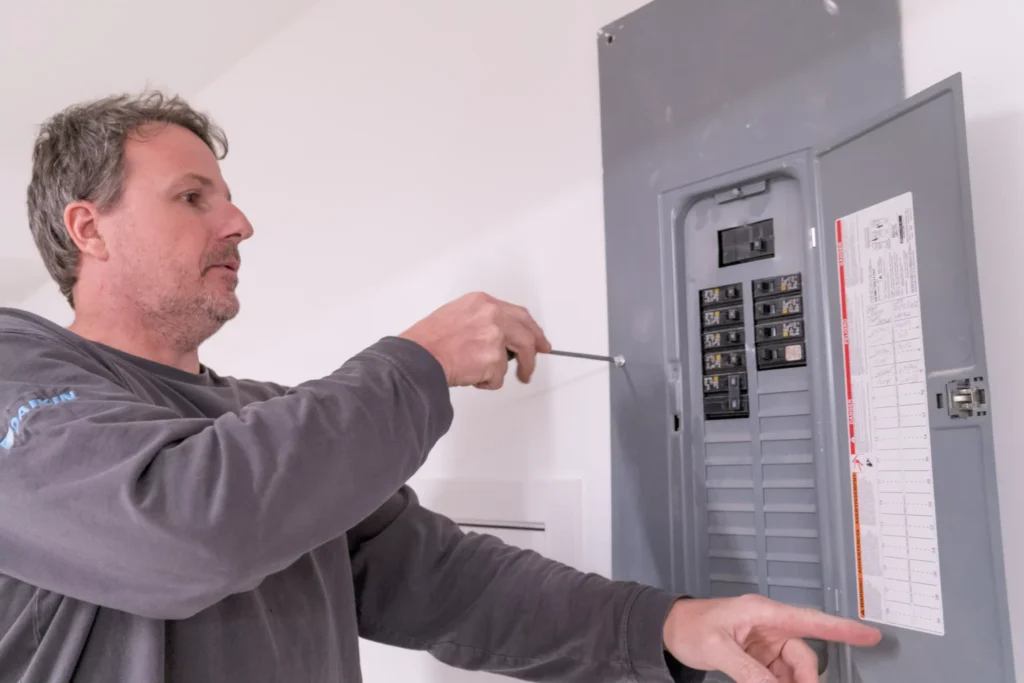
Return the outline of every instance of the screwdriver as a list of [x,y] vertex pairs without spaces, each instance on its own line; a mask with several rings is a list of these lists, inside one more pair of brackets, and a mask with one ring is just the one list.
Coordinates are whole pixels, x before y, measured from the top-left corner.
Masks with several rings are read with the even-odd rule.
[[[582,353],[566,351],[552,350],[549,355],[568,357],[606,362],[613,364],[617,367],[623,367],[626,361],[624,357],[620,355],[614,356],[606,356]],[[515,354],[512,350],[507,349],[508,361],[515,359]]]

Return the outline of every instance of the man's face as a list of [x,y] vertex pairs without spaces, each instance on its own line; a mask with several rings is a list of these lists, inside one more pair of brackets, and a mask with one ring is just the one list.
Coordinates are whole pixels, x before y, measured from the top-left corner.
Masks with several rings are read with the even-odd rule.
[[125,180],[121,199],[115,207],[98,215],[97,228],[109,254],[102,266],[103,287],[118,301],[127,296],[140,311],[169,324],[188,342],[198,345],[239,312],[239,303],[235,293],[240,262],[238,244],[252,235],[252,228],[245,216],[233,205],[216,157],[201,139],[183,127],[164,125],[144,129],[144,137],[130,137],[125,146]]

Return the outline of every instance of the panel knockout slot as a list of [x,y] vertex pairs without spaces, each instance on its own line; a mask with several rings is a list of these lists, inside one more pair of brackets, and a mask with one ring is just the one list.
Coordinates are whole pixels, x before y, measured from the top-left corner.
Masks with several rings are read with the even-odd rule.
[[987,415],[988,404],[987,399],[987,392],[983,378],[978,377],[966,379],[949,381],[946,386],[947,410],[950,417],[954,419],[965,419]]

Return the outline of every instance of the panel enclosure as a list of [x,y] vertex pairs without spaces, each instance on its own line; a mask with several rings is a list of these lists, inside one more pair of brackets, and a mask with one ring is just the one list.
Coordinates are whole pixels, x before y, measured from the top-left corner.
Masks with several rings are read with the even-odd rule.
[[[893,112],[818,152],[799,152],[663,193],[659,200],[669,253],[663,274],[666,326],[675,331],[669,355],[682,359],[673,410],[687,419],[675,446],[688,493],[679,503],[689,521],[681,541],[689,560],[682,589],[699,596],[722,597],[753,593],[876,623],[886,634],[884,645],[869,651],[816,647],[829,681],[964,680],[972,677],[1008,683],[1014,680],[991,434],[991,398],[988,393],[973,239],[960,77],[956,76],[913,98]],[[744,355],[729,387],[708,363],[705,334],[717,311],[738,308],[736,344],[714,350]],[[772,222],[773,257],[724,260],[713,258],[723,233]],[[741,395],[742,411],[709,410],[708,396]],[[862,285],[878,303],[854,301],[857,269],[870,275]],[[763,364],[764,348],[799,347],[800,351]],[[875,207],[858,231],[848,216]],[[899,207],[891,224],[881,219],[887,206]],[[726,304],[708,292],[730,291]]]
[[659,0],[607,27],[599,37],[610,351],[627,357],[627,366],[611,375],[613,574],[699,596],[753,592],[880,624],[887,637],[877,649],[852,651],[832,646],[821,656],[828,682],[868,683],[898,680],[1014,681],[1006,606],[983,338],[980,325],[959,77],[909,100],[904,99],[898,6],[894,0],[841,3],[839,14],[826,14],[817,0],[764,0],[738,12],[715,0]]

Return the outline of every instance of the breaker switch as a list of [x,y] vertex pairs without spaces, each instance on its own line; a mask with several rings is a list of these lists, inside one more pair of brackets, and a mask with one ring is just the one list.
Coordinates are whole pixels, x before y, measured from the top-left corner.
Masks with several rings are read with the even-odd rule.
[[743,373],[737,373],[725,375],[708,375],[703,378],[704,394],[736,391],[738,393],[742,393],[747,391],[747,376]]
[[766,219],[760,221],[719,231],[719,267],[725,267],[762,259],[774,257],[775,253],[774,228],[773,219]]
[[727,308],[702,311],[702,327],[706,329],[710,328],[735,325],[743,322],[743,310],[742,306],[735,306]]
[[727,347],[738,346],[743,346],[745,342],[745,334],[743,328],[737,328],[733,329],[711,332],[705,332],[702,336],[702,345],[704,350],[708,350]]
[[781,340],[800,339],[804,338],[804,322],[802,318],[797,320],[789,320],[772,323],[760,324],[755,329],[755,335],[757,342],[765,342]]
[[735,283],[729,285],[702,290],[700,293],[700,299],[702,307],[733,303],[742,300],[742,283]]
[[788,316],[801,315],[803,311],[802,302],[802,296],[794,296],[768,300],[756,303],[754,307],[755,315],[755,320],[765,320],[784,317]]
[[755,280],[752,284],[752,289],[755,300],[780,294],[786,294],[802,291],[802,275],[798,273]]
[[803,342],[791,342],[762,346],[757,349],[757,360],[758,370],[767,370],[788,367],[797,367],[806,365],[806,359],[805,346]]
[[749,404],[747,395],[731,397],[726,394],[704,396],[704,406],[705,418],[710,420],[744,418],[749,416]]
[[705,354],[704,359],[704,369],[706,372],[741,369],[745,367],[745,353],[741,351],[736,351],[732,352],[712,353]]

